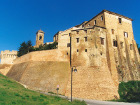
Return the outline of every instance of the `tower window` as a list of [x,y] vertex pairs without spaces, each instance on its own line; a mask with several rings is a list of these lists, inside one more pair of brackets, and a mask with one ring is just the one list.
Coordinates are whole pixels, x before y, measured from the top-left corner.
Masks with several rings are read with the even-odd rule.
[[101,44],[104,45],[104,38],[100,38],[101,40]]
[[128,38],[128,33],[126,32],[124,32],[124,37]]
[[96,20],[94,20],[94,25],[96,25]]
[[85,52],[87,52],[87,49],[85,49]]
[[103,16],[101,16],[101,21],[103,21]]
[[111,29],[112,34],[114,34],[114,29]]
[[122,22],[122,18],[118,18],[120,25]]
[[40,36],[39,39],[40,41],[42,38],[42,36]]
[[87,37],[83,37],[85,38],[85,43],[87,41]]
[[77,43],[79,43],[79,38],[75,38],[77,39]]
[[117,47],[117,41],[115,40],[113,40],[113,46],[116,47]]

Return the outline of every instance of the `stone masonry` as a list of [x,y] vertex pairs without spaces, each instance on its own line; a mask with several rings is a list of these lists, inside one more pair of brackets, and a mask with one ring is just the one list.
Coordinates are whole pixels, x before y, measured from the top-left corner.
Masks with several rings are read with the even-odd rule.
[[6,51],[1,51],[1,64],[13,64],[13,60],[17,58],[17,51],[13,51],[5,50]]
[[[13,66],[6,76],[8,76],[26,85],[32,89],[36,88],[35,90],[39,89],[41,91],[50,92],[48,91],[56,92],[56,87],[58,84],[63,87],[62,91],[60,87],[60,94],[63,94],[67,96],[71,95],[71,69],[74,65],[77,69],[77,73],[73,72],[73,82],[72,80],[73,88],[73,96],[80,98],[102,100],[108,100],[115,99],[119,98],[118,87],[119,81],[140,80],[140,59],[137,46],[134,38],[132,26],[132,19],[116,13],[104,10],[98,14],[90,20],[70,28],[64,31],[57,32],[54,36],[54,42],[58,42],[58,48],[55,50],[44,51],[32,52],[18,58],[14,62]],[[43,31],[39,30],[36,35],[36,47],[39,47],[39,45],[43,45],[44,35]],[[60,66],[60,72],[56,72],[58,71]],[[61,82],[58,81],[60,78]]]
[[42,30],[38,30],[36,34],[36,43],[35,47],[39,47],[39,45],[43,45],[44,43],[44,34],[45,34]]
[[140,75],[139,73],[140,69],[139,67],[140,59],[137,47],[134,38],[132,26],[132,19],[118,14],[116,13],[105,10],[101,12],[90,20],[86,21],[81,24],[64,31],[61,31],[55,35],[54,34],[54,39],[57,39],[58,43],[58,49],[63,49],[70,58],[71,66],[85,66],[89,67],[96,66],[102,66],[101,62],[102,58],[107,60],[107,65],[112,76],[112,78],[117,85],[118,81],[140,80]]

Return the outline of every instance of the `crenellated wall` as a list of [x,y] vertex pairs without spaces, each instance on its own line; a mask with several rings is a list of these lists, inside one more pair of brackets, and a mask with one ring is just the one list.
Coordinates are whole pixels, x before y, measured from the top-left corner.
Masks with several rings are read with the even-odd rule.
[[1,64],[13,64],[13,60],[17,58],[17,51],[12,50],[14,51],[4,50],[6,51],[1,51],[1,55],[0,53],[1,57],[0,56],[1,60]]

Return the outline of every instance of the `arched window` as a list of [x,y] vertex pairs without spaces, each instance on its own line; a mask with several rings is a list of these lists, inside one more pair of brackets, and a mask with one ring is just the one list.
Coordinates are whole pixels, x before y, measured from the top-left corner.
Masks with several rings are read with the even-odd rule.
[[40,41],[42,38],[42,36],[40,36],[39,39]]

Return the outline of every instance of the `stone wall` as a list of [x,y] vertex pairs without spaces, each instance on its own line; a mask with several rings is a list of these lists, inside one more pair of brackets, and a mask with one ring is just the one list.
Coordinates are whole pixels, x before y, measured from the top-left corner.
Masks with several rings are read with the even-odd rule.
[[[14,64],[8,73],[7,76],[16,80],[25,85],[27,88],[44,92],[52,92],[56,93],[57,91],[56,90],[58,84],[60,87],[59,93],[68,96],[70,96],[70,77],[71,77],[70,73],[71,69],[70,68],[70,64],[68,60],[63,53],[63,51],[60,51],[56,49],[57,50],[40,51],[32,52],[18,58],[14,61]],[[78,71],[77,73],[73,73],[73,96],[76,97],[90,99],[104,100],[113,99],[116,97],[119,97],[117,92],[117,88],[114,84],[110,75],[109,70],[106,65],[108,64],[106,63],[102,63],[107,61],[101,61],[101,64],[104,64],[101,69],[100,66],[88,67],[87,66],[77,67]],[[105,70],[104,67],[105,67],[107,68]]]
[[[75,68],[77,68],[77,72],[73,72],[73,80],[72,84],[73,90],[72,88],[73,97],[76,97],[86,99],[103,100],[109,100],[119,98],[118,89],[116,85],[115,87],[114,81],[113,81],[108,68],[106,65],[107,65],[106,59],[105,59],[101,61],[105,64],[103,66],[99,66],[89,67],[79,66]],[[71,90],[70,92],[71,86],[71,80],[69,76],[69,79],[66,92],[66,96],[70,96]]]
[[0,73],[4,75],[6,75],[9,71],[12,66],[11,64],[0,64]]
[[56,89],[58,84],[60,87],[59,93],[62,94],[66,93],[65,92],[68,80],[68,78],[70,70],[70,65],[66,55],[63,54],[63,51],[58,50],[56,49],[52,49],[54,50],[50,50],[38,51],[32,52],[22,56],[14,60],[14,63],[12,67],[8,73],[7,76],[16,80],[23,84],[28,88],[30,89],[37,90],[44,92],[52,92],[56,93]]
[[[109,49],[113,49],[108,51],[111,51],[109,56],[113,59],[107,62],[111,62],[113,64],[114,61],[114,67],[116,68],[117,68],[119,75],[119,81],[137,80],[139,80],[140,79],[140,75],[138,71],[140,71],[139,64],[140,64],[139,60],[139,56],[137,48],[135,44],[134,36],[133,33],[132,24],[132,20],[130,19],[128,19],[122,16],[111,14],[107,12],[104,12],[105,18],[105,26],[107,30],[108,34],[108,40],[110,40],[110,44],[111,44]],[[113,46],[113,41],[116,40],[117,42],[117,47]],[[124,34],[124,32],[126,32],[128,33],[128,37],[127,38]],[[121,18],[122,22],[120,24],[119,22],[119,18]],[[114,33],[112,33],[112,28],[114,31]],[[110,70],[114,70],[114,68],[113,69]]]
[[52,92],[57,93],[56,89],[58,84],[60,88],[59,90],[59,94],[63,94],[64,96],[68,80],[69,73],[70,69],[69,62],[65,61],[30,61],[22,63],[14,64],[8,73],[7,76],[14,79],[19,82],[23,84],[28,88],[33,90],[37,90],[43,92]]
[[[89,67],[94,66],[102,66],[101,61],[102,58],[106,58],[106,33],[105,29],[98,27],[93,27],[91,28],[86,28],[74,30],[71,33],[71,48],[72,60],[71,58],[72,62],[72,66],[85,66]],[[103,38],[103,44],[101,44],[101,38]],[[78,39],[78,43],[77,41]]]
[[39,47],[39,46],[44,44],[44,34],[45,34],[42,30],[38,30],[36,34],[36,43],[35,47]]
[[31,61],[68,61],[68,58],[64,51],[63,51],[56,49],[51,49],[53,50],[49,50],[39,51],[31,52],[18,58],[14,60],[14,64],[26,62]]
[[1,64],[13,64],[13,60],[17,58],[17,51],[13,51],[5,50],[6,51],[1,51]]
[[[114,79],[114,81],[117,81],[117,73],[118,71],[119,81],[140,80],[140,72],[139,74],[140,68],[139,69],[140,63],[140,59],[137,46],[135,41],[134,38],[132,26],[132,19],[106,10],[103,10],[102,12],[97,15],[87,22],[85,26],[87,27],[96,25],[101,27],[105,27],[106,28],[107,36],[106,34],[107,42],[106,40],[108,66]],[[117,42],[117,46],[113,46],[115,40]],[[119,23],[119,18],[121,19],[121,23]],[[127,33],[128,37],[124,35]],[[103,19],[102,21],[102,17],[103,15]],[[95,25],[95,21],[96,19],[96,23]]]
[[[92,26],[97,25],[98,26],[105,27],[105,17],[104,13],[101,13],[97,15],[87,22],[85,26],[87,27],[88,26]],[[96,19],[96,23],[95,25],[95,21]]]

